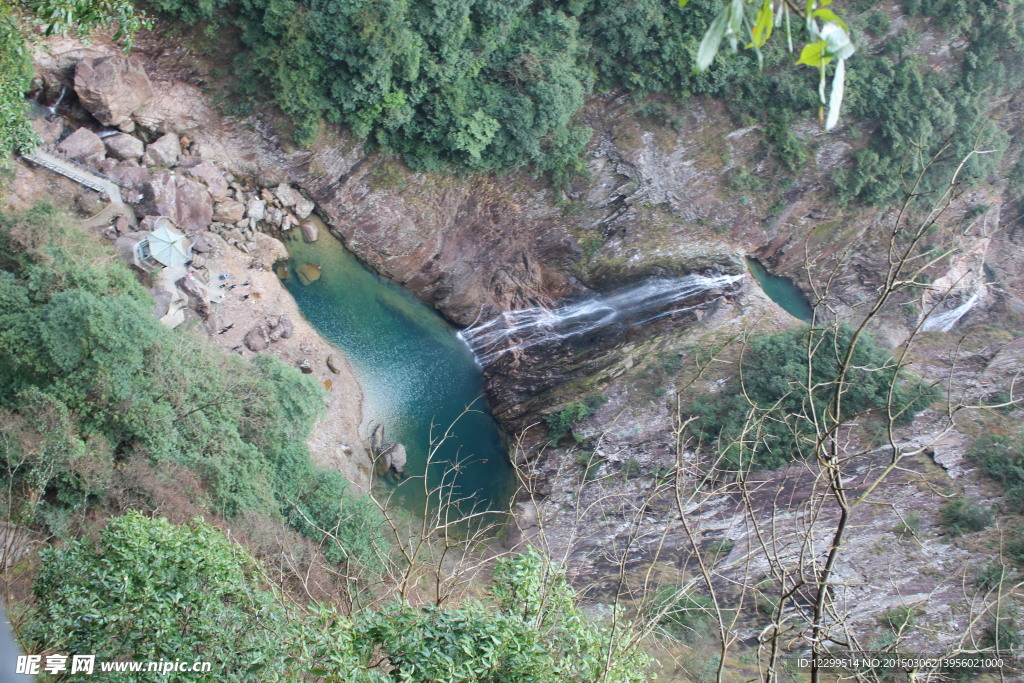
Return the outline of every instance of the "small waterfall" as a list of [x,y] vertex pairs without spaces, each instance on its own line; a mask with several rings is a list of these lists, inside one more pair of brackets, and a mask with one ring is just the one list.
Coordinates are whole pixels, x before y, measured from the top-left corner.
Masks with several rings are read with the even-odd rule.
[[61,103],[66,93],[66,87],[62,86],[62,88],[59,96],[55,103],[51,106],[47,107],[50,115],[55,115],[58,107]]
[[487,367],[506,354],[523,351],[537,346],[575,340],[597,332],[643,325],[682,312],[695,309],[707,300],[697,297],[706,292],[727,287],[743,279],[744,275],[705,276],[692,274],[679,278],[655,278],[605,294],[599,294],[552,309],[536,307],[506,312],[460,332],[459,336],[471,349],[482,366]]
[[975,291],[966,301],[955,308],[942,312],[933,312],[928,315],[921,327],[922,331],[934,331],[949,332],[952,328],[975,304],[979,298],[981,293],[980,291]]

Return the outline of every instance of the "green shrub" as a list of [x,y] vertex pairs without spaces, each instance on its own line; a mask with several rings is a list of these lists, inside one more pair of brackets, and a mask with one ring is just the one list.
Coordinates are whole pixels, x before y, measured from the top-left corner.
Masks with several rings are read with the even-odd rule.
[[556,445],[570,435],[579,444],[583,438],[574,430],[576,423],[590,417],[599,406],[607,402],[608,398],[598,393],[591,393],[580,400],[570,404],[558,412],[547,415],[544,419],[550,433],[549,440],[550,445]]
[[[814,455],[815,443],[811,410],[818,415],[828,415],[838,387],[840,364],[852,342],[852,330],[846,327],[818,329],[803,327],[792,331],[758,336],[752,339],[743,356],[743,392],[727,386],[717,393],[700,396],[688,405],[687,412],[697,417],[691,426],[703,444],[714,447],[722,456],[719,466],[726,470],[755,469],[774,469]],[[896,370],[894,361],[865,334],[853,350],[850,366],[842,390],[841,418],[848,421],[852,416],[891,415],[898,424],[905,424],[938,395],[934,389]],[[813,349],[812,394],[805,388],[808,380],[808,348]],[[889,402],[889,385],[894,386],[891,406]]]
[[942,507],[940,512],[942,525],[953,536],[958,536],[963,534],[981,531],[988,527],[993,522],[993,514],[992,509],[981,505],[974,501],[970,501],[962,497],[958,497],[951,500]]
[[[614,631],[583,615],[564,572],[534,552],[500,560],[495,567],[492,600],[423,608],[402,602],[345,615],[325,604],[300,608],[265,586],[258,563],[220,531],[199,521],[183,527],[134,512],[111,520],[96,541],[74,541],[64,548],[44,549],[34,589],[36,601],[24,643],[31,652],[53,651],[95,654],[98,660],[200,660],[212,663],[210,674],[190,675],[189,681],[252,681],[341,680],[354,682],[510,680],[642,682],[650,679],[646,671],[650,662],[622,623]],[[153,681],[150,673],[141,676],[125,674],[118,680]]]
[[[64,548],[44,548],[34,588],[36,599],[35,618],[27,636],[36,652],[52,648],[65,652],[95,654],[98,660],[116,661],[128,655],[137,660],[201,660],[212,662],[212,672],[194,680],[280,680],[287,672],[287,620],[273,593],[265,587],[253,560],[215,528],[198,521],[189,526],[178,526],[134,512],[112,520],[96,541],[74,541]],[[123,674],[120,680],[149,681],[153,675]]]
[[[379,570],[385,549],[379,530],[382,520],[376,507],[349,492],[343,476],[314,468],[305,443],[324,408],[323,391],[317,382],[272,356],[255,356],[250,363],[219,350],[198,333],[170,331],[150,316],[152,301],[129,270],[92,239],[64,227],[53,208],[42,206],[22,214],[0,214],[0,415],[18,428],[5,437],[4,460],[22,463],[10,473],[8,485],[17,491],[45,494],[33,512],[40,521],[66,519],[66,511],[81,511],[104,502],[115,465],[134,456],[187,468],[201,481],[212,511],[230,517],[249,511],[285,519],[309,537],[318,528],[337,531],[343,547],[327,544],[332,559],[357,559],[365,566]],[[305,511],[312,525],[295,512],[296,505]]]
[[989,476],[1005,490],[1005,501],[1008,508],[1016,512],[1024,512],[1024,431],[1008,436],[988,433],[974,440],[968,448],[966,454],[968,458],[979,466],[985,474]]
[[659,626],[667,633],[678,639],[691,642],[705,633],[714,618],[714,606],[711,600],[697,593],[682,591],[669,587],[661,587],[655,594],[649,608],[652,616],[656,616]]

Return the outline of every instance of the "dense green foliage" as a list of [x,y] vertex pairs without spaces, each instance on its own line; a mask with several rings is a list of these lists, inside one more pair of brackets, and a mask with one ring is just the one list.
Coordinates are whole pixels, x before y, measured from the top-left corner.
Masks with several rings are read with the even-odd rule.
[[[694,0],[685,6],[660,0],[577,0],[567,3],[520,0],[157,0],[151,6],[186,21],[235,26],[247,50],[235,61],[243,92],[268,92],[295,124],[294,138],[302,144],[314,140],[322,121],[339,122],[375,146],[401,155],[413,169],[493,169],[527,165],[560,176],[582,168],[581,152],[590,132],[576,120],[587,93],[627,87],[641,100],[640,111],[666,113],[664,98],[681,101],[699,94],[724,99],[735,123],[762,126],[770,153],[792,174],[805,170],[811,140],[794,131],[794,124],[808,120],[818,106],[816,70],[794,66],[795,59],[776,38],[760,48],[760,61],[753,54],[719,55],[710,71],[698,72],[695,61],[698,44],[723,5],[719,0]],[[948,0],[904,3],[908,15],[925,17],[890,33],[887,18],[868,0],[843,9],[860,49],[848,68],[846,121],[860,120],[871,135],[866,144],[857,144],[852,164],[832,172],[838,200],[886,204],[903,195],[906,180],[926,167],[928,158],[954,133],[954,143],[930,171],[924,190],[945,179],[977,140],[989,153],[972,157],[961,175],[981,180],[992,172],[1009,142],[1007,134],[988,121],[989,107],[1001,92],[1020,85],[1024,52],[1020,1],[981,0],[971,5]],[[6,128],[0,153],[19,149],[35,138],[24,122],[21,94],[27,86],[22,32],[8,8],[0,18],[0,104]],[[50,18],[49,30],[88,29],[105,21],[134,29],[138,22],[126,0],[85,1],[39,0],[31,8]],[[948,66],[915,54],[922,19],[932,23],[951,40],[963,39],[967,49],[950,54]],[[57,11],[66,4],[80,9],[77,26]],[[872,46],[859,32],[875,36]]]
[[[37,598],[36,617],[27,636],[34,652],[50,647],[62,652],[94,653],[98,660],[112,661],[128,656],[135,660],[210,661],[214,668],[210,673],[190,680],[248,680],[242,673],[263,680],[282,680],[286,672],[288,620],[273,593],[265,588],[253,560],[219,531],[200,521],[186,528],[132,513],[111,520],[96,542],[76,541],[65,547],[44,549],[34,589]],[[120,680],[137,681],[152,680],[153,673],[119,675]]]
[[[571,122],[590,86],[588,73],[581,67],[577,22],[562,12],[551,8],[536,8],[524,0],[477,2],[472,0],[416,1],[317,0],[299,3],[292,0],[240,0],[235,17],[250,52],[242,57],[260,77],[269,82],[279,106],[296,120],[298,141],[311,141],[321,119],[343,123],[358,135],[381,147],[401,153],[414,168],[438,170],[449,164],[463,168],[490,168],[532,164],[541,170],[576,166],[588,133]],[[197,13],[194,3],[182,2],[182,12]]]
[[0,5],[0,161],[9,155],[32,145],[36,137],[27,121],[26,114],[27,106],[23,99],[23,95],[28,89],[32,73],[31,62],[20,25],[10,5],[6,2]]
[[973,441],[967,451],[967,457],[982,468],[984,472],[1005,489],[1005,502],[1013,512],[1024,512],[1024,431],[1013,435],[986,434]]
[[[855,416],[891,416],[897,424],[905,424],[938,395],[935,390],[897,370],[895,362],[867,336],[861,336],[853,350],[843,384],[839,384],[842,363],[853,339],[852,329],[844,327],[802,328],[791,331],[757,336],[752,339],[742,358],[742,391],[735,385],[697,399],[689,405],[688,411],[697,417],[692,427],[704,443],[713,443],[724,458],[720,466],[728,470],[773,469],[816,455],[816,427],[850,420]],[[834,398],[841,389],[840,416],[832,415]]]
[[621,683],[648,681],[646,657],[632,645],[620,645],[608,629],[583,616],[563,573],[534,552],[501,560],[495,568],[492,600],[442,607],[397,603],[379,611],[364,610],[345,617],[329,606],[297,607],[263,585],[255,561],[219,531],[201,522],[182,527],[134,513],[112,520],[96,542],[79,542],[44,552],[35,589],[37,604],[29,637],[32,652],[54,647],[62,651],[95,653],[100,661],[120,658],[177,660],[186,657],[212,662],[212,672],[188,680],[266,681],[325,680],[338,681],[486,681],[556,683],[602,680]]
[[323,408],[322,388],[313,380],[270,356],[258,356],[250,363],[217,350],[198,333],[169,331],[150,316],[152,301],[127,268],[107,255],[91,236],[60,227],[61,219],[54,209],[43,206],[21,215],[0,214],[0,406],[4,419],[20,428],[4,433],[1,456],[11,468],[12,486],[24,492],[23,501],[42,496],[41,523],[104,502],[116,464],[138,456],[156,464],[174,464],[192,472],[203,485],[210,510],[229,517],[248,511],[274,516],[283,515],[307,536],[323,537],[296,512],[299,508],[321,529],[339,528],[344,545],[331,551],[336,560],[355,552],[365,565],[379,566],[379,514],[374,506],[349,494],[343,476],[315,469],[304,444]]

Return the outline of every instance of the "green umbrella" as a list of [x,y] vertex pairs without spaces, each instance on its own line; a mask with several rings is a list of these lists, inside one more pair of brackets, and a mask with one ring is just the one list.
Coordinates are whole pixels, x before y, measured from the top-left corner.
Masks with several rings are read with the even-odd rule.
[[149,234],[148,239],[150,251],[153,258],[164,266],[173,267],[182,265],[189,259],[188,254],[189,246],[184,235],[177,232],[168,227],[169,220],[160,221],[159,227]]

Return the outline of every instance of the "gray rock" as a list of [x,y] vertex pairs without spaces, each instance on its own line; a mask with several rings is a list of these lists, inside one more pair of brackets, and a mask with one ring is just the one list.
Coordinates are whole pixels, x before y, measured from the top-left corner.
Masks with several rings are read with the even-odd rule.
[[407,453],[405,447],[401,444],[395,444],[384,453],[384,458],[387,468],[392,470],[399,475],[403,474],[405,470],[407,462]]
[[250,330],[244,337],[243,342],[247,348],[254,352],[262,351],[268,348],[271,342],[266,325],[260,324]]
[[83,59],[75,67],[74,89],[84,108],[105,125],[118,126],[126,122],[135,111],[152,98],[154,91],[151,83],[140,61],[132,57],[114,56]]
[[294,207],[294,211],[296,216],[300,221],[306,219],[313,211],[315,207],[315,204],[301,195],[298,195],[298,198]]
[[228,184],[219,170],[210,162],[194,157],[189,157],[187,161],[181,161],[179,165],[185,167],[185,173],[202,181],[207,187],[210,194],[214,200],[222,200],[228,197]]
[[206,230],[212,220],[213,208],[212,201],[205,187],[199,183],[183,176],[163,171],[153,174],[151,179],[140,186],[142,198],[136,208],[137,214],[141,216],[166,216],[189,234],[193,236]]
[[106,151],[103,141],[93,132],[85,128],[79,128],[57,145],[57,150],[72,159],[84,162],[97,163],[103,159]]
[[181,154],[181,148],[179,136],[174,133],[167,133],[148,146],[142,158],[142,162],[145,166],[170,168],[177,164],[178,159]]
[[148,169],[133,165],[118,165],[105,173],[115,179],[125,183],[135,189],[139,188],[143,184],[151,179],[151,175]]
[[277,330],[280,330],[280,337],[286,339],[291,337],[293,333],[293,325],[290,319],[287,315],[283,315],[278,319]]
[[313,374],[313,368],[311,362],[307,359],[303,359],[298,363],[298,367],[302,373],[307,374]]
[[273,191],[274,196],[275,196],[282,207],[290,207],[295,206],[299,198],[298,193],[288,185],[283,184],[276,187]]
[[212,249],[212,245],[208,239],[204,235],[200,235],[192,240],[192,248],[194,252],[202,254],[209,253]]
[[204,292],[196,281],[194,277],[185,276],[175,282],[176,287],[188,296],[193,309],[203,320],[207,320],[211,314],[210,306]]
[[172,293],[164,289],[151,289],[150,292],[154,299],[155,304],[153,311],[153,317],[159,319],[163,317],[169,312],[170,304],[172,300]]
[[310,243],[315,242],[318,238],[318,228],[315,223],[307,221],[302,223],[300,226],[302,236],[305,242]]
[[266,212],[266,222],[275,227],[280,227],[281,221],[283,217],[283,213],[279,208],[269,207]]
[[251,198],[246,205],[246,215],[250,220],[250,224],[257,223],[265,218],[266,214],[266,204],[263,200],[256,198]]
[[213,216],[213,220],[225,223],[236,224],[244,218],[245,210],[245,206],[242,204],[233,200],[228,199],[214,204]]
[[329,370],[334,374],[340,374],[341,370],[340,365],[336,359],[333,355],[328,355],[326,360],[326,364]]
[[103,140],[107,153],[111,158],[119,160],[137,160],[144,154],[144,145],[142,141],[133,136],[125,134],[117,134],[106,138]]

